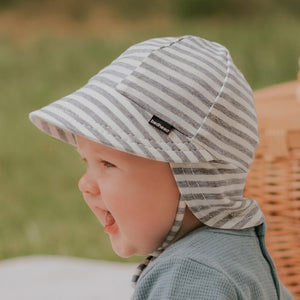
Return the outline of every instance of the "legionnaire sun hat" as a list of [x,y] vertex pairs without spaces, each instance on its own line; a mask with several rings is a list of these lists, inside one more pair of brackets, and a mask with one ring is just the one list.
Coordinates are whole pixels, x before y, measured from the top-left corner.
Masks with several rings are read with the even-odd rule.
[[183,36],[151,39],[132,46],[75,92],[30,114],[31,121],[41,130],[47,134],[70,144],[76,145],[76,134],[116,149],[147,158],[170,163],[181,197],[175,222],[167,241],[166,246],[179,230],[186,205],[196,217],[205,224],[211,227],[240,229],[258,225],[265,219],[255,200],[243,198],[245,181],[258,139],[257,121],[251,89],[244,77],[234,64],[228,50],[222,45],[194,36]]

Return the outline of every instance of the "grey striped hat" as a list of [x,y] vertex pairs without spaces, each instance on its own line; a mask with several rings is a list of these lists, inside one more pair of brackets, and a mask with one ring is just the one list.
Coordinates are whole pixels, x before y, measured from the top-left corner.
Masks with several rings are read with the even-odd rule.
[[45,107],[30,114],[31,121],[44,132],[69,144],[76,145],[76,134],[110,147],[147,158],[170,163],[181,194],[181,199],[177,216],[170,234],[167,238],[166,245],[170,242],[180,227],[186,204],[199,220],[209,226],[224,228],[240,229],[260,224],[265,220],[255,200],[243,198],[244,183],[258,142],[257,121],[253,100],[252,91],[244,77],[234,64],[228,50],[221,45],[193,36],[184,36],[152,39],[132,46],[110,64],[89,80],[87,84],[73,93]]

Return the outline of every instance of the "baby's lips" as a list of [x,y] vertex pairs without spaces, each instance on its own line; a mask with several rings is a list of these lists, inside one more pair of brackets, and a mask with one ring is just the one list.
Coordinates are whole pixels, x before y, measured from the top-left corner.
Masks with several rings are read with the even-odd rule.
[[107,211],[98,207],[95,207],[93,210],[93,211],[100,223],[104,226],[106,225],[106,219]]
[[105,218],[105,222],[104,231],[107,233],[112,234],[117,232],[118,228],[117,223],[116,223],[114,218],[113,217],[110,212],[107,211],[106,214]]
[[109,226],[113,224],[115,221],[113,217],[109,211],[106,211],[105,222],[105,226]]

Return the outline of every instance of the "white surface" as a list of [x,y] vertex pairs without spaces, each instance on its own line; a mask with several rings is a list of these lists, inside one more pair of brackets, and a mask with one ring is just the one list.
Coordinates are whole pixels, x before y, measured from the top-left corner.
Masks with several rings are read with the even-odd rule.
[[0,300],[77,300],[112,300],[129,299],[133,292],[130,281],[136,265],[131,264],[113,263],[99,261],[95,260],[56,256],[28,256],[0,261]]

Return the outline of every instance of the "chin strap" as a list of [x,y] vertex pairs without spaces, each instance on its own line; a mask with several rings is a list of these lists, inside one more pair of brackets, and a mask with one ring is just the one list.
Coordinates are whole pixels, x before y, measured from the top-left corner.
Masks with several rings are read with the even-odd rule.
[[162,244],[157,250],[152,253],[137,267],[135,272],[132,278],[132,286],[135,288],[138,281],[142,273],[148,265],[158,257],[174,240],[178,233],[181,227],[185,212],[186,206],[185,202],[180,200],[178,205],[177,212],[173,225],[166,238]]

